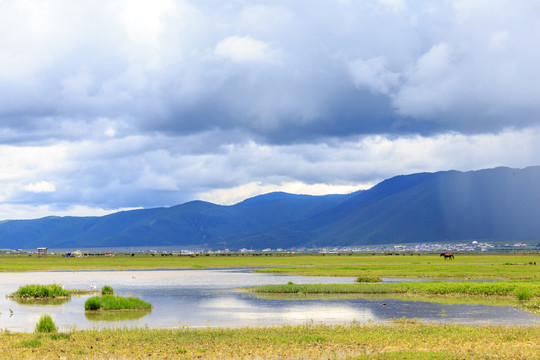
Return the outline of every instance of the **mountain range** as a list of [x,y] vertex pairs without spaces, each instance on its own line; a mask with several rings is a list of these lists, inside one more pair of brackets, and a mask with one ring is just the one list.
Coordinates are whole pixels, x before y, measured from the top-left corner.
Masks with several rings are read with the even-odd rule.
[[540,167],[529,167],[524,169],[499,168],[464,172],[448,171],[402,175],[385,180],[370,189],[343,195],[308,196],[276,192],[250,198],[234,205],[225,206],[201,201],[194,201],[170,207],[124,211],[100,217],[48,217],[31,220],[8,220],[0,222],[0,248],[20,248],[29,249],[38,247],[61,248],[145,246],[193,246],[217,249],[308,247],[369,245],[424,242],[444,242],[478,240],[540,240]]

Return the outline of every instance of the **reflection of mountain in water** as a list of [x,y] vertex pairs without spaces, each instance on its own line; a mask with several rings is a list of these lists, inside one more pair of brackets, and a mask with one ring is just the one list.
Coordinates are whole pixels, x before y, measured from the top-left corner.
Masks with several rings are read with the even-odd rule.
[[137,320],[151,313],[151,311],[146,311],[138,310],[136,311],[85,311],[85,316],[87,320],[94,321],[118,321],[133,320]]

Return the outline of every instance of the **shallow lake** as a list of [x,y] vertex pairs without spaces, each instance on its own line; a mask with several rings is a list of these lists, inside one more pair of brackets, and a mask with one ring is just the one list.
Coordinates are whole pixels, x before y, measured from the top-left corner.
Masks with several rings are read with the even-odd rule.
[[[211,270],[177,270],[42,272],[26,273],[0,273],[0,328],[12,331],[33,332],[41,314],[49,313],[60,330],[112,327],[133,327],[170,328],[186,326],[191,327],[234,327],[316,323],[378,322],[404,317],[436,322],[470,324],[507,324],[540,325],[540,317],[508,306],[464,305],[449,305],[418,301],[351,299],[329,300],[278,300],[257,298],[237,288],[268,284],[285,284],[290,281],[298,284],[317,283],[352,283],[355,278],[321,277],[306,277],[251,273],[249,269],[215,269]],[[33,304],[19,303],[5,297],[24,284],[43,284],[58,283],[69,289],[87,289],[109,285],[121,296],[136,296],[152,304],[154,309],[151,313],[135,312],[93,314],[84,311],[84,303],[89,296],[74,297],[69,301],[59,304]]]

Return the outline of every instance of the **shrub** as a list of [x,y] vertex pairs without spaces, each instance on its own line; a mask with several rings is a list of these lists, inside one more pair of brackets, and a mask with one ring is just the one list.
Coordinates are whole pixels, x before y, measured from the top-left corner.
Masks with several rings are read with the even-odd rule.
[[57,329],[50,315],[46,314],[42,315],[39,321],[36,326],[36,330],[35,331],[39,333],[52,333],[57,332]]
[[114,293],[113,287],[106,285],[101,289],[101,294],[104,295],[113,295]]

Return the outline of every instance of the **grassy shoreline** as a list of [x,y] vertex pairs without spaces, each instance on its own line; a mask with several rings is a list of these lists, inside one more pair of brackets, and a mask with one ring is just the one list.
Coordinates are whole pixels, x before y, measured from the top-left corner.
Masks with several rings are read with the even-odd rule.
[[491,304],[512,305],[540,315],[540,284],[533,282],[518,282],[512,281],[490,282],[448,282],[436,281],[431,282],[386,283],[382,284],[309,284],[265,285],[253,287],[246,290],[257,295],[274,295],[274,298],[279,298],[279,295],[312,295],[332,296],[339,295],[380,295],[404,295],[427,301],[428,297],[438,297],[439,303],[442,298],[451,298],[452,303],[474,302],[476,299],[484,302],[488,299]]
[[90,359],[115,358],[144,359],[148,358],[201,359],[273,359],[292,358],[315,359],[327,358],[340,359],[534,359],[540,351],[540,333],[537,327],[523,326],[473,326],[428,324],[415,321],[396,320],[384,325],[366,324],[328,325],[308,325],[256,328],[224,329],[150,329],[146,328],[130,329],[111,329],[76,331],[72,333],[47,335],[4,332],[0,334],[0,359],[23,359],[86,358]]
[[452,282],[435,281],[431,282],[410,282],[394,283],[372,284],[359,283],[349,284],[300,284],[272,285],[262,285],[249,289],[253,292],[270,293],[294,293],[317,294],[401,294],[405,293],[438,295],[445,294],[460,294],[485,296],[496,295],[503,296],[514,295],[517,297],[524,292],[530,295],[529,299],[540,297],[540,284],[536,283],[526,282],[502,281],[498,282]]

